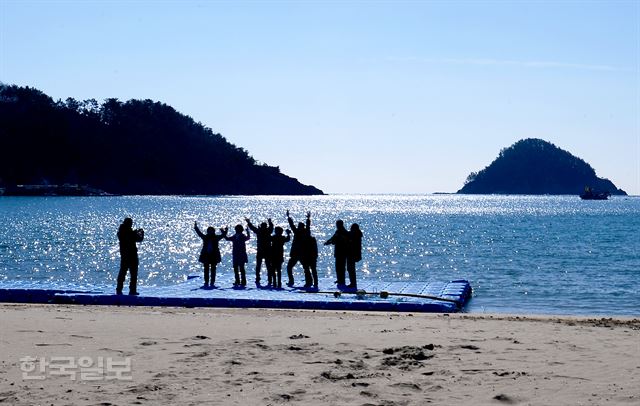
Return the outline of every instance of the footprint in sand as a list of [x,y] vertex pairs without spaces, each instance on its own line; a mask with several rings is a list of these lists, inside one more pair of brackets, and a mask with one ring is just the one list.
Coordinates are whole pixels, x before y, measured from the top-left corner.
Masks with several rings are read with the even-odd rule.
[[161,372],[154,375],[155,378],[173,378],[177,376],[176,374],[172,373],[165,372]]
[[89,339],[93,339],[95,337],[89,336],[77,335],[73,334],[71,335],[70,336],[70,337],[79,338]]
[[502,402],[509,404],[512,404],[516,402],[511,398],[508,396],[504,394],[499,394],[495,396],[494,395],[493,399]]
[[422,362],[431,358],[434,357],[434,354],[428,354],[424,351],[431,351],[435,348],[433,344],[429,344],[421,347],[409,346],[394,348],[387,348],[382,350],[382,353],[386,355],[393,355],[382,359],[381,365],[385,367],[397,367],[403,370],[410,370],[415,367],[422,367]]
[[283,394],[274,394],[274,395],[270,397],[264,398],[265,401],[286,402],[290,402],[288,401],[294,400],[294,396],[290,394],[285,393]]
[[203,352],[192,353],[186,358],[178,360],[178,362],[182,362],[187,363],[192,362],[192,359],[195,358],[201,358],[206,357],[210,354],[209,353],[208,351],[201,351]]
[[422,390],[420,386],[414,383],[402,382],[401,382],[389,385],[390,387],[397,388],[403,390],[407,390],[420,391]]
[[71,344],[67,343],[37,343],[34,345],[39,346],[72,346]]
[[330,371],[326,371],[321,373],[321,377],[325,378],[332,381],[345,380],[353,380],[358,378],[351,373],[349,373],[345,375],[337,375]]
[[377,394],[367,391],[361,391],[359,395],[371,398],[377,398],[378,396]]
[[13,391],[9,391],[7,392],[0,392],[0,403],[3,402],[7,401],[8,403],[6,404],[10,404],[14,401],[17,401],[17,397],[15,397],[15,396],[17,392]]
[[368,369],[369,366],[363,361],[361,360],[348,360],[348,364],[347,366],[352,369],[359,370],[363,370]]
[[[264,340],[260,339],[248,339],[243,341],[245,342],[243,343],[250,344],[256,344],[264,343]],[[239,344],[241,343],[237,341],[233,341],[237,344]]]
[[121,354],[120,355],[125,357],[127,356],[131,356],[135,355],[135,353],[127,351],[114,349],[103,347],[105,348],[101,348],[97,351],[101,351],[114,352]]
[[145,393],[159,391],[163,389],[163,386],[157,385],[144,384],[140,385],[128,388],[127,391],[133,393]]

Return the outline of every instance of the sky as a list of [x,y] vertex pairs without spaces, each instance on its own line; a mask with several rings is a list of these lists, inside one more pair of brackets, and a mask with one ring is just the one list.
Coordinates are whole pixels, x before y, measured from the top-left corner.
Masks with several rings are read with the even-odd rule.
[[524,138],[542,138],[589,162],[599,176],[607,178],[630,194],[640,195],[640,1],[278,1],[21,1],[0,0],[0,82],[35,87],[56,99],[150,99],[166,103],[249,151],[256,160],[281,168],[282,172],[330,193],[413,193],[454,192],[462,187],[468,174],[486,168],[503,149]]

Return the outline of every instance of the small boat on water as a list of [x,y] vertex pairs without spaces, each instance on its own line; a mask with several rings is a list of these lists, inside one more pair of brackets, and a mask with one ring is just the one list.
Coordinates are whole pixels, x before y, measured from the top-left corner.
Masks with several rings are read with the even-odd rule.
[[598,192],[587,186],[584,191],[580,196],[581,199],[586,200],[607,200],[610,195],[611,195],[609,191],[602,192]]

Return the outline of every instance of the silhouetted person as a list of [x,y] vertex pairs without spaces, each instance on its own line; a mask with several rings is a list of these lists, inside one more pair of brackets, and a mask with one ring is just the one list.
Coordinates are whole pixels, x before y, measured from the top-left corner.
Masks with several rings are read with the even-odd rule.
[[281,279],[281,272],[284,259],[284,243],[291,241],[291,230],[287,229],[286,231],[287,237],[283,236],[283,228],[278,226],[279,227],[275,227],[275,233],[271,238],[271,265],[268,269],[268,284],[277,288],[282,288]]
[[144,233],[142,229],[132,230],[133,220],[127,217],[119,227],[117,235],[119,241],[121,260],[119,273],[117,279],[117,283],[116,294],[122,294],[123,287],[127,272],[130,271],[130,276],[129,295],[138,295],[137,288],[137,278],[139,262],[136,243],[143,241]]
[[[219,248],[219,241],[227,235],[228,228],[220,228],[221,234],[217,235],[214,227],[207,227],[207,234],[203,234],[198,227],[197,222],[194,222],[194,229],[197,234],[203,241],[203,246],[198,260],[204,265],[204,287],[208,287],[210,281],[210,286],[213,287],[215,283],[217,264],[221,262],[221,256]],[[211,278],[209,278],[209,274],[211,271]]]
[[259,228],[254,226],[251,222],[249,218],[245,218],[248,228],[256,234],[257,245],[256,260],[256,284],[259,284],[261,279],[261,267],[263,259],[269,275],[270,263],[270,256],[269,252],[271,248],[271,234],[273,233],[274,227],[271,218],[268,219],[268,223],[262,222]]
[[306,244],[305,251],[304,255],[306,264],[310,272],[308,278],[309,279],[305,285],[305,287],[311,287],[318,288],[317,262],[318,256],[318,249],[317,242],[316,238],[309,234]]
[[235,226],[235,233],[232,237],[224,236],[225,239],[233,242],[232,251],[232,260],[235,278],[234,286],[246,286],[245,264],[248,263],[248,257],[246,251],[246,241],[250,239],[250,233],[248,229],[246,231],[246,235],[242,233],[244,230],[243,225],[239,224]]
[[338,286],[344,286],[345,284],[346,263],[348,254],[349,244],[349,236],[348,232],[345,228],[342,220],[336,220],[336,231],[332,237],[323,244],[326,245],[334,245],[335,268],[337,280],[336,282]]
[[353,288],[357,288],[356,277],[356,263],[362,259],[362,239],[363,235],[357,223],[351,225],[349,233],[349,243],[347,261],[347,269],[350,283],[347,287]]
[[310,225],[310,212],[308,212],[306,221],[307,225],[305,229],[305,224],[301,222],[296,226],[289,214],[289,209],[286,212],[288,222],[292,231],[293,231],[294,237],[291,245],[290,258],[287,265],[288,281],[287,286],[294,286],[293,268],[299,261],[302,265],[305,273],[305,279],[308,279],[309,271],[305,261],[305,255],[304,257],[306,241],[308,237],[308,228]]

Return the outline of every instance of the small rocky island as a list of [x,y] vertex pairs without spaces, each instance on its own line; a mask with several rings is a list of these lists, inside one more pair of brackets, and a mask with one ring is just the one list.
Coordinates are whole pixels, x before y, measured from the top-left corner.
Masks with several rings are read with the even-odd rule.
[[456,193],[465,194],[525,194],[538,195],[547,194],[560,195],[564,194],[579,195],[588,187],[595,191],[617,195],[626,195],[626,192],[616,187],[610,180],[597,177],[594,169],[583,160],[549,142],[539,139],[525,139],[517,142],[511,146],[500,151],[499,155],[489,166],[478,172],[474,172],[469,175],[464,186]]
[[37,89],[0,84],[0,194],[42,196],[75,195],[90,196],[113,195],[311,195],[324,194],[321,190],[281,173],[279,167],[257,162],[245,149],[235,146],[220,134],[165,104],[148,100],[131,100],[124,102],[112,98],[100,103],[93,99],[80,101],[71,98],[56,101]]

